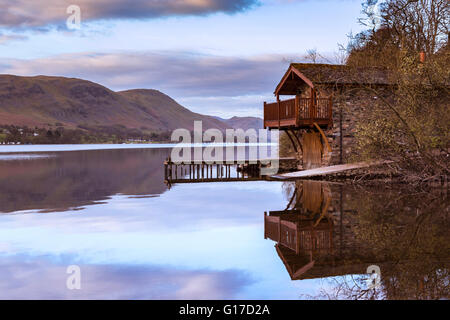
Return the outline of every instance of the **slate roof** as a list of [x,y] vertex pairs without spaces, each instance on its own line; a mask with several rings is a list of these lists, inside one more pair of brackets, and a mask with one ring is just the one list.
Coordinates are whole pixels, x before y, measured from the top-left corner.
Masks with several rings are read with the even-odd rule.
[[353,84],[368,85],[388,85],[392,84],[389,80],[389,75],[386,69],[373,67],[369,68],[354,68],[343,65],[322,64],[300,63],[292,63],[291,67],[295,68],[315,84],[330,85],[349,85]]

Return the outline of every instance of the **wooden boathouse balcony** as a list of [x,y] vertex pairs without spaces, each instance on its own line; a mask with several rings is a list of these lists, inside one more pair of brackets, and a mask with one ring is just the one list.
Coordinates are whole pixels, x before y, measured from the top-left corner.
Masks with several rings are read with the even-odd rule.
[[327,98],[303,98],[296,96],[295,98],[288,100],[271,103],[264,102],[264,128],[271,129],[283,129],[296,128],[294,129],[310,128],[315,123],[321,127],[329,127],[333,126],[332,113],[333,102],[331,97]]

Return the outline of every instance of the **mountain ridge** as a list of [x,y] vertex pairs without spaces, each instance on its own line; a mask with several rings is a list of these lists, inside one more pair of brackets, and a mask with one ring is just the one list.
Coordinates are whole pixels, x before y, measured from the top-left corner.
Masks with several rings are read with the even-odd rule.
[[253,129],[257,130],[263,128],[263,120],[262,118],[254,117],[239,117],[235,116],[231,118],[227,119],[215,116],[214,118],[219,120],[225,123],[234,129],[244,129],[242,130],[246,131],[249,129]]
[[136,89],[120,91],[114,91],[100,84],[87,80],[76,78],[40,75],[28,77],[0,74],[0,125],[9,125],[35,127],[63,127],[71,129],[95,130],[95,128],[118,127],[145,132],[168,132],[182,127],[192,131],[195,119],[203,122],[203,129],[216,128],[220,130],[231,129],[238,121],[238,117],[232,123],[221,118],[195,113],[182,106],[171,97],[155,89]]

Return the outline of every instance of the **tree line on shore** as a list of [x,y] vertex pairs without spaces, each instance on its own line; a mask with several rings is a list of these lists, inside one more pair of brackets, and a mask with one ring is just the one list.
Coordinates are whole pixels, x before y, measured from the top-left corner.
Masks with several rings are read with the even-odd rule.
[[2,125],[0,128],[0,144],[81,144],[104,143],[127,143],[132,142],[137,143],[166,142],[170,140],[170,132],[146,132],[136,129],[129,129],[123,126],[103,127],[89,127],[81,125],[74,129],[68,128],[61,126],[35,127],[8,125]]

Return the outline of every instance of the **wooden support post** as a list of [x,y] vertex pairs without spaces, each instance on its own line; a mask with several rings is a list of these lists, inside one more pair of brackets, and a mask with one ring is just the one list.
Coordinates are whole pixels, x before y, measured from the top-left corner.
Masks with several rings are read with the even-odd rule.
[[267,239],[267,224],[266,219],[267,221],[267,212],[264,212],[264,239]]
[[340,212],[340,253],[342,256],[343,244],[343,234],[344,230],[343,223],[343,214],[344,216],[343,207],[343,186],[341,185],[339,186],[340,198],[340,204],[339,202],[340,210],[339,208]]
[[340,144],[340,159],[339,163],[342,164],[343,164],[343,116],[342,105],[340,105],[340,111],[339,124],[340,138],[339,136]]
[[277,99],[278,113],[278,128],[282,127],[280,125],[280,106],[281,108],[280,104],[281,105],[279,97],[279,95],[277,95]]
[[296,154],[298,153],[298,149],[295,143],[293,138],[291,136],[289,130],[285,130],[286,135],[287,135],[290,140]]
[[332,151],[331,146],[330,146],[327,138],[325,134],[318,124],[315,122],[314,121],[314,125],[321,135],[324,141],[324,143],[326,146],[329,153],[333,152]]
[[294,131],[293,134],[298,144],[299,148],[303,154],[303,149],[302,142],[301,142],[299,137],[298,136]]
[[311,103],[310,112],[310,116],[309,114],[310,119],[314,119],[315,117],[316,111],[315,90],[316,89],[311,88],[310,91],[310,96],[311,94],[310,100],[311,98],[310,105]]
[[278,240],[277,242],[280,242],[281,240],[281,220],[278,216],[278,237],[277,241]]
[[263,124],[263,128],[266,129],[266,106],[267,104],[264,100],[264,117]]

